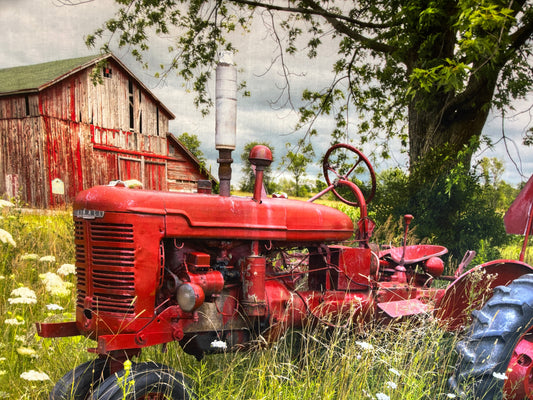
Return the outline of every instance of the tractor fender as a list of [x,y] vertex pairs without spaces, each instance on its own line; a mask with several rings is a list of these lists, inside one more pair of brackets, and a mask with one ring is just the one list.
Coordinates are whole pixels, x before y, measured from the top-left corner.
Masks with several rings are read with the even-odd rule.
[[494,260],[483,264],[479,265],[464,273],[460,276],[447,287],[443,295],[437,300],[434,311],[434,315],[446,329],[453,331],[459,330],[469,324],[471,319],[471,312],[481,308],[490,297],[492,297],[493,289],[498,286],[506,286],[514,280],[523,275],[533,273],[533,267],[523,262],[514,260]]

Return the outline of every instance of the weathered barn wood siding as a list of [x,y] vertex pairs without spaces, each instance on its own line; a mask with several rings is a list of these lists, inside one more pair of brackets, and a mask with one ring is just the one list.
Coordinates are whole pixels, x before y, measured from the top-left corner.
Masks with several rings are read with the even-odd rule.
[[169,154],[173,158],[167,162],[167,172],[168,190],[177,191],[182,191],[195,192],[197,189],[197,184],[198,180],[207,179],[207,175],[205,171],[199,170],[191,161],[188,155],[183,152],[173,141],[169,141]]
[[32,133],[40,131],[40,117],[26,117],[24,118],[0,119],[0,156],[0,191],[13,197],[20,196],[23,200],[30,199],[36,199],[40,204],[45,197],[47,181],[46,176],[45,144],[43,138]]
[[[72,202],[79,191],[97,185],[106,184],[113,180],[139,179],[148,189],[195,191],[197,179],[206,179],[207,175],[198,171],[196,163],[187,156],[182,149],[168,143],[167,135],[170,115],[144,87],[116,62],[111,57],[106,68],[111,71],[110,77],[104,77],[101,85],[93,85],[91,78],[91,67],[79,71],[33,93],[0,97],[0,195],[6,192],[9,196],[20,195],[22,200],[33,206],[42,207],[55,206]],[[64,195],[52,194],[52,181],[57,178],[64,182]]]

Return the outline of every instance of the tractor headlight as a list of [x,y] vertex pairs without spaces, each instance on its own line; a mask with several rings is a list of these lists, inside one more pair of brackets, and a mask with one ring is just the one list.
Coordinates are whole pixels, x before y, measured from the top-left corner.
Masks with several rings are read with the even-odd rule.
[[183,311],[188,312],[192,312],[203,304],[205,297],[204,291],[202,289],[199,285],[192,283],[184,283],[178,287],[177,292],[176,298],[179,305]]

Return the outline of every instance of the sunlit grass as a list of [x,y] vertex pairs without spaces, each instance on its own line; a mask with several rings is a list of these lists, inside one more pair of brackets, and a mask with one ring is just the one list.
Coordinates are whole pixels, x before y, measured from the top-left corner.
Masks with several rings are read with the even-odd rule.
[[[280,341],[265,347],[252,349],[235,354],[222,354],[207,356],[200,361],[182,351],[177,343],[170,343],[165,353],[159,345],[144,350],[140,359],[157,361],[183,372],[190,378],[200,399],[410,399],[439,399],[452,398],[445,386],[454,366],[456,336],[446,332],[428,316],[384,326],[370,324],[361,329],[342,328],[333,320],[329,326],[322,324],[299,332],[290,330]],[[85,350],[96,345],[84,337],[45,339],[36,336],[35,321],[72,321],[75,317],[75,275],[70,273],[74,260],[73,223],[69,212],[52,215],[28,215],[12,208],[3,208],[0,228],[11,234],[14,243],[0,241],[0,399],[45,399],[56,381],[69,370],[95,356]]]

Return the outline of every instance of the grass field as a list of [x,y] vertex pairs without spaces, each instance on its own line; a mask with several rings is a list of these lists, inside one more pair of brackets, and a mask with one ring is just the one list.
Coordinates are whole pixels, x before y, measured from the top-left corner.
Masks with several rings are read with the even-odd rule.
[[[445,386],[453,369],[457,336],[443,331],[429,316],[388,326],[367,326],[364,333],[355,334],[351,329],[326,329],[322,326],[300,332],[292,332],[274,345],[234,354],[210,355],[199,361],[183,353],[177,344],[171,343],[165,353],[158,346],[144,350],[140,359],[158,361],[184,372],[190,379],[200,399],[379,399],[445,399],[454,397]],[[45,399],[56,381],[69,370],[93,357],[86,349],[95,343],[83,337],[56,339],[42,339],[36,335],[35,321],[73,320],[75,290],[73,226],[70,212],[47,215],[25,214],[15,207],[3,207],[0,218],[0,399]],[[508,258],[517,258],[520,249],[509,249]]]

